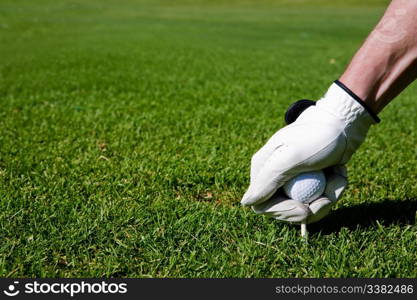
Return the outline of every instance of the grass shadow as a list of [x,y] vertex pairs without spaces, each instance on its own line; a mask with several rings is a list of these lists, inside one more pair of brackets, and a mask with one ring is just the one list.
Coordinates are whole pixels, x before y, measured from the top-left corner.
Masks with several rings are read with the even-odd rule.
[[374,226],[377,221],[384,225],[396,224],[401,225],[408,225],[415,224],[416,222],[417,199],[413,199],[398,200],[393,200],[387,199],[377,203],[370,203],[362,204],[350,207],[346,207],[340,208],[334,211],[328,216],[322,220],[314,224],[308,226],[310,233],[330,234],[339,231],[343,227],[353,230],[360,228],[365,228]]

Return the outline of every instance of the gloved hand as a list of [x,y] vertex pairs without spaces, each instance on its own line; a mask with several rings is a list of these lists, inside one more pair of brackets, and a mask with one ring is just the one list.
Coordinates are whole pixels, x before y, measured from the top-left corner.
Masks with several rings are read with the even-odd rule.
[[[339,172],[335,172],[335,168],[328,170],[328,184],[333,182],[332,177],[340,179],[342,167],[351,157],[364,140],[370,126],[379,121],[378,117],[352,92],[339,81],[335,81],[331,86],[324,97],[308,108],[291,124],[283,128],[273,135],[270,139],[252,158],[251,164],[250,185],[241,202],[245,206],[253,206],[256,212],[269,214],[273,211],[277,218],[295,222],[306,221],[309,217],[311,222],[322,217],[330,210],[331,205],[340,197],[341,193],[327,189],[324,197],[310,203],[309,207],[304,208],[304,204],[294,202],[284,198],[278,194],[274,195],[281,186],[291,178],[303,172],[325,169],[334,166],[339,166]],[[293,213],[278,215],[290,207]],[[270,199],[271,202],[262,206],[258,205]],[[336,197],[328,197],[332,192]],[[336,190],[340,191],[340,187]]]

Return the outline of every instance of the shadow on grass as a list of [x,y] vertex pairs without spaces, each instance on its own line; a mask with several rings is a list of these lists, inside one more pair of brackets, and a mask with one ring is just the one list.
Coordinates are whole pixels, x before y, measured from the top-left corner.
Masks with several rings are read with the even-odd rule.
[[339,231],[343,227],[353,230],[359,228],[365,228],[375,226],[376,221],[386,226],[391,224],[406,225],[416,224],[417,199],[391,200],[387,199],[381,202],[363,204],[350,207],[340,208],[334,211],[328,216],[319,222],[309,225],[309,232],[312,233],[330,234]]

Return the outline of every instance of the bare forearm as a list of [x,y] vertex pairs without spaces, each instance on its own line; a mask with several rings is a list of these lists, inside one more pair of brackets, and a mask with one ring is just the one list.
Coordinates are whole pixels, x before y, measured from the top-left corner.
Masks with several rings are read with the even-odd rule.
[[393,0],[380,21],[359,50],[355,55],[344,73],[339,80],[348,87],[366,103],[375,113],[379,112],[395,97],[413,81],[417,78],[417,0]]

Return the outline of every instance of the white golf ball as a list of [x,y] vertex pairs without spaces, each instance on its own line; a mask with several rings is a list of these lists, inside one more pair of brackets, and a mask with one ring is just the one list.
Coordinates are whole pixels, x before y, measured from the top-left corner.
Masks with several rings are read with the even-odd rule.
[[285,193],[289,198],[305,203],[309,203],[315,200],[320,197],[323,193],[325,189],[326,185],[326,181],[324,173],[321,171],[310,172],[302,173],[294,177],[284,184],[283,188]]

